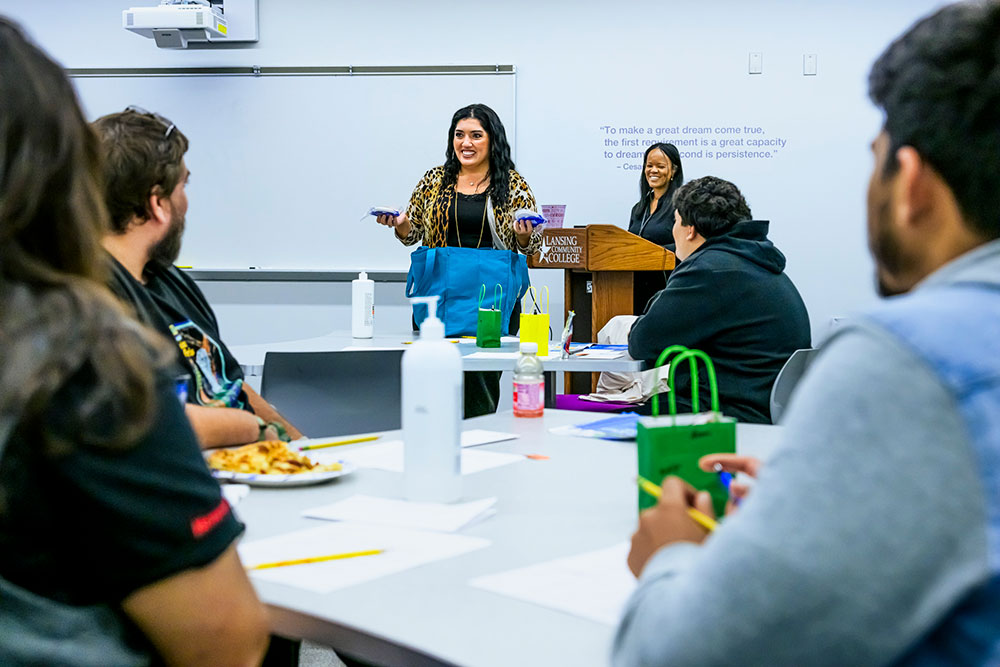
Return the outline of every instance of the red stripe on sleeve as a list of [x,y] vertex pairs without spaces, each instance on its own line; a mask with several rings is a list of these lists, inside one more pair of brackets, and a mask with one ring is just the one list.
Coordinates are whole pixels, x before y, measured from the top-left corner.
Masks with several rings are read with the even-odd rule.
[[197,539],[201,538],[213,529],[230,513],[231,509],[227,501],[223,498],[217,506],[207,514],[192,519],[191,524],[192,535]]

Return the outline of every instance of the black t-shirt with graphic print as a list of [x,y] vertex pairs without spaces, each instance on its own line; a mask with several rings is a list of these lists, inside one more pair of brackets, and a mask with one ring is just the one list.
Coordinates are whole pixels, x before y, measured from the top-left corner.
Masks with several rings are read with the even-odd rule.
[[180,367],[190,376],[187,401],[194,404],[241,408],[253,412],[243,387],[244,376],[240,365],[221,340],[217,319],[201,290],[192,279],[175,267],[163,268],[152,263],[148,264],[144,275],[145,285],[136,280],[119,262],[112,257],[113,276],[109,286],[117,296],[131,305],[142,322],[170,338],[177,345]]

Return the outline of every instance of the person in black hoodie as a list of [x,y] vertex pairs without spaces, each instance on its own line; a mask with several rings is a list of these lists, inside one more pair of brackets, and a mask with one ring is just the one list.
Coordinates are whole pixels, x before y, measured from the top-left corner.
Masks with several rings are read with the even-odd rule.
[[[786,257],[767,239],[768,221],[752,220],[750,209],[736,185],[710,175],[690,182],[677,190],[673,202],[676,209],[673,231],[679,263],[668,279],[665,288],[653,297],[642,316],[634,324],[629,335],[629,354],[652,365],[664,348],[676,344],[705,351],[715,364],[722,413],[744,422],[770,423],[769,398],[773,382],[783,365],[795,350],[812,346],[807,309],[791,280],[783,272]],[[685,367],[676,377],[678,412],[691,412],[691,382]],[[707,406],[708,382],[704,372],[699,373],[703,411]]]

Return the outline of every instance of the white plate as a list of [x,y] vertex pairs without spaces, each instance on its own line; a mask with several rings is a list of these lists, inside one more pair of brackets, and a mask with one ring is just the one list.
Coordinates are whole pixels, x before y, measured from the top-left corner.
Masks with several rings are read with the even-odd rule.
[[227,471],[211,469],[213,476],[220,481],[228,481],[241,483],[256,487],[294,487],[320,484],[354,472],[357,468],[353,464],[343,461],[339,461],[342,466],[341,470],[287,474],[258,474]]

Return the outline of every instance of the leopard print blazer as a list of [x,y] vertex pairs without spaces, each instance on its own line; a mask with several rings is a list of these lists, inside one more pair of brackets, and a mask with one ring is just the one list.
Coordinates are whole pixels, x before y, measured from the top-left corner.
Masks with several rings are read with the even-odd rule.
[[[411,225],[411,232],[400,240],[406,245],[412,245],[422,240],[427,247],[444,247],[447,243],[448,212],[451,208],[455,197],[455,184],[443,184],[444,166],[438,166],[426,172],[412,193],[406,213]],[[534,230],[526,248],[520,247],[515,236],[513,214],[520,209],[538,210],[536,201],[528,185],[522,176],[512,169],[509,180],[509,200],[507,206],[497,206],[488,198],[490,224],[493,225],[504,248],[530,255],[537,253],[541,245],[541,230]]]

